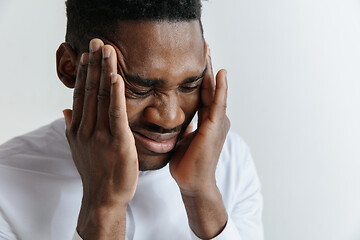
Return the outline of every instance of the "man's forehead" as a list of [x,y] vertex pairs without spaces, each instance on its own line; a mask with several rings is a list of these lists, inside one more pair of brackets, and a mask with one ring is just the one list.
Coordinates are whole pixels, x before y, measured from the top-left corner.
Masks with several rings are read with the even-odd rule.
[[199,21],[170,22],[166,21],[123,21],[119,27],[119,39],[114,43],[118,47],[122,58],[122,67],[127,74],[140,76],[143,78],[162,78],[164,74],[176,77],[185,72],[193,74],[200,74],[204,69],[205,64],[204,43]]
[[184,21],[159,21],[149,20],[147,21],[144,20],[140,21],[120,21],[112,40],[119,46],[124,53],[141,51],[144,54],[148,52],[158,50],[163,51],[166,49],[177,49],[191,48],[201,47],[203,43],[203,37],[200,23],[198,20]]

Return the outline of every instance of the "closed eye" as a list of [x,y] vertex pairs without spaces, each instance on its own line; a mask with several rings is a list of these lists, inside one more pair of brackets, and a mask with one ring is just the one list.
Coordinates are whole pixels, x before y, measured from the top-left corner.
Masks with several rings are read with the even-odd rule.
[[200,86],[200,84],[193,86],[180,86],[181,91],[186,92],[191,92],[197,90]]
[[126,87],[126,95],[129,97],[145,97],[149,95],[153,90],[152,89],[144,91],[131,89],[131,88]]
[[197,90],[201,85],[203,78],[199,78],[195,81],[190,83],[186,83],[181,85],[180,86],[181,91],[186,92],[191,92]]

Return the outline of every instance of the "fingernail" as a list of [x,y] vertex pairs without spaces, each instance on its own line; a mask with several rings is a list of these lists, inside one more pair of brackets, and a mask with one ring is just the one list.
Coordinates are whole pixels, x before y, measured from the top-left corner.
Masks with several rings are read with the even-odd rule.
[[98,41],[92,40],[90,42],[89,48],[91,52],[95,52],[99,50],[100,46],[100,43]]
[[83,53],[81,56],[80,61],[81,65],[82,63],[83,65],[88,63],[88,60],[86,56],[86,53]]
[[207,50],[209,57],[211,55],[211,51],[209,45]]
[[104,59],[109,58],[111,53],[110,49],[106,47],[105,46],[102,50],[102,55]]
[[111,78],[111,84],[112,84],[116,83],[117,79],[117,74],[113,73],[110,74]]

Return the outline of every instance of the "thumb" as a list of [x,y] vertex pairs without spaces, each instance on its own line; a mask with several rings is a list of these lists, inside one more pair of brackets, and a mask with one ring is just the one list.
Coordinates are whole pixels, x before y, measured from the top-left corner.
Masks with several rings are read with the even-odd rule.
[[66,130],[67,132],[70,128],[72,117],[72,110],[68,109],[64,109],[66,110],[63,110],[63,113],[65,121],[66,126]]

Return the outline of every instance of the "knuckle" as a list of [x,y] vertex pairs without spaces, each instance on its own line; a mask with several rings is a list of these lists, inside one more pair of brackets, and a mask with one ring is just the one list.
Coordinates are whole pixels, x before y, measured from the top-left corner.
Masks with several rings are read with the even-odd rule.
[[106,64],[106,60],[104,60],[102,64],[101,71],[101,72],[103,75],[107,75],[109,71],[109,67],[107,63]]
[[70,128],[67,132],[67,137],[72,138],[76,135],[77,131],[77,130],[74,126],[70,126]]
[[87,72],[88,63],[80,63],[79,68],[79,72],[82,73],[82,74]]
[[77,136],[77,141],[82,143],[87,142],[89,138],[88,137],[88,136],[83,133],[79,132]]
[[109,116],[112,118],[119,118],[122,114],[122,110],[119,108],[110,108],[109,111]]
[[83,98],[84,96],[84,89],[74,89],[73,96],[74,100],[75,99]]
[[222,102],[216,101],[215,104],[217,108],[223,110],[225,112],[227,108],[227,103],[226,102]]
[[77,140],[80,142],[87,142],[89,138],[89,134],[85,131],[79,131],[77,134]]
[[[117,152],[119,155],[126,156],[130,156],[132,155],[131,152],[133,149],[128,147],[124,147],[123,141],[122,140],[124,139],[116,138],[114,137],[111,142],[109,146],[110,146],[110,148]],[[131,158],[130,158],[124,163],[131,164],[132,164],[131,162]]]
[[70,127],[69,129],[65,131],[65,135],[67,140],[70,145],[76,140],[77,131],[75,127],[71,126]]
[[85,124],[81,124],[78,129],[76,133],[77,137],[80,141],[87,141],[90,137],[91,135],[91,131],[90,131],[88,126]]
[[94,68],[99,67],[100,63],[100,58],[95,56],[94,56],[90,58],[88,63],[88,67],[90,68]]
[[85,89],[85,91],[84,91],[86,96],[93,95],[93,94],[97,94],[97,86],[94,85],[96,84],[88,84]]
[[98,101],[102,101],[107,100],[110,98],[110,91],[106,89],[100,89],[98,92]]
[[96,130],[94,133],[93,137],[93,141],[96,143],[101,143],[105,142],[108,138],[107,134],[103,131],[99,130]]

